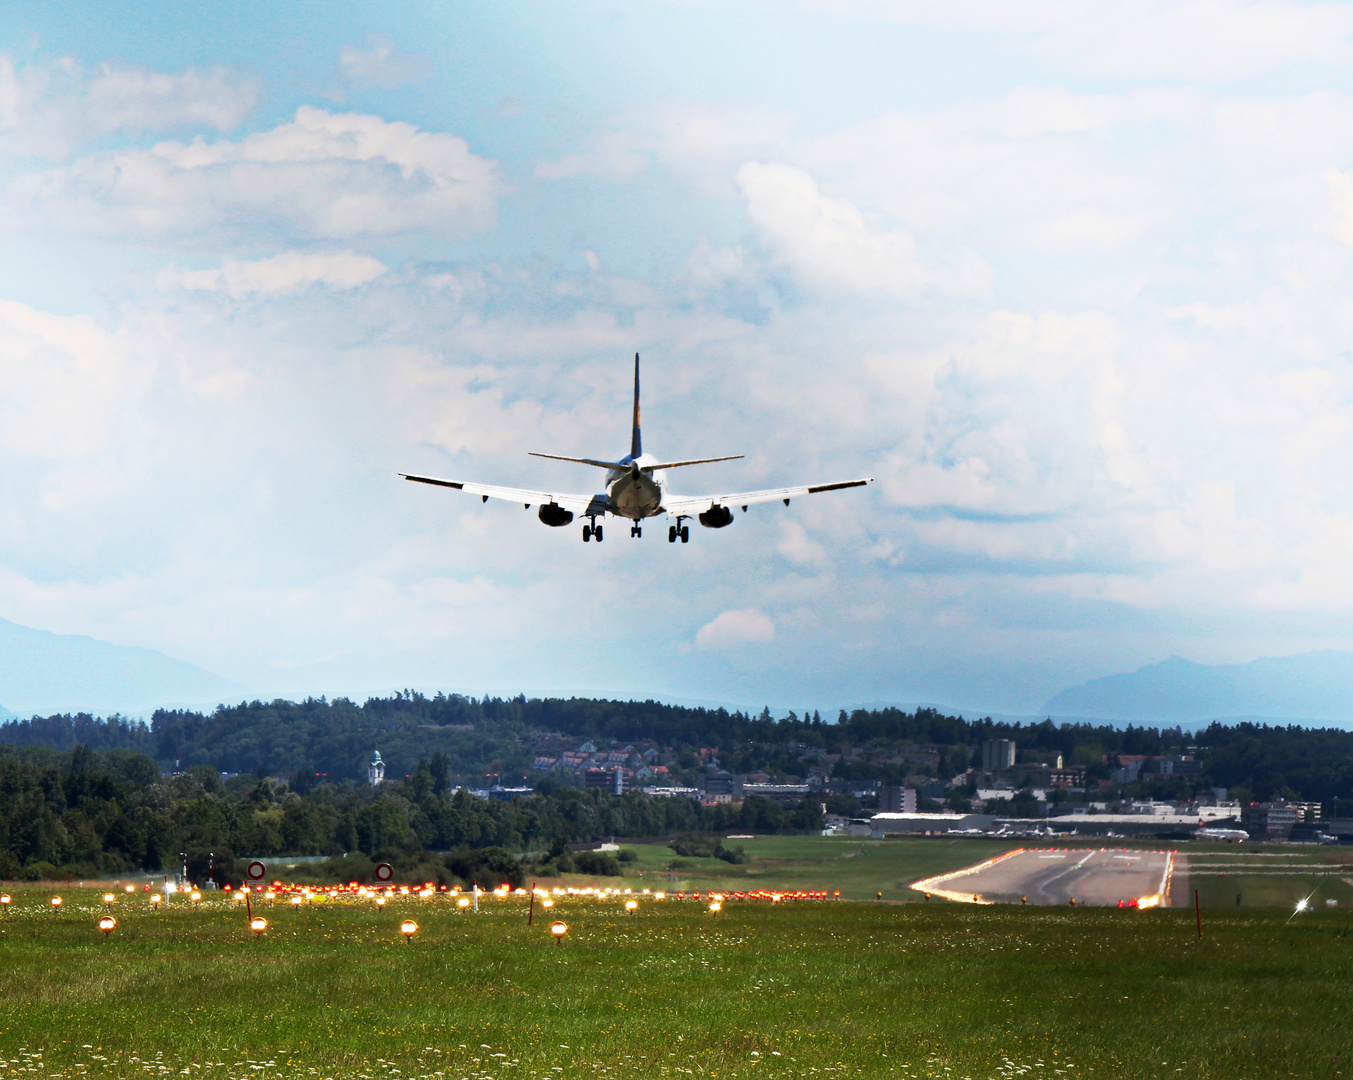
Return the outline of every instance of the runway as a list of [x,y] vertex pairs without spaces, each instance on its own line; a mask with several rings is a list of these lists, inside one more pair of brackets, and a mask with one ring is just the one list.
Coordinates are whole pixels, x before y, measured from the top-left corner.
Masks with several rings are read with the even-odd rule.
[[1043,848],[1021,849],[962,870],[913,883],[910,888],[957,901],[984,904],[1025,902],[1038,905],[1069,905],[1074,898],[1077,906],[1117,906],[1120,902],[1145,900],[1144,907],[1152,904],[1169,905],[1175,853],[1165,850],[1106,848]]

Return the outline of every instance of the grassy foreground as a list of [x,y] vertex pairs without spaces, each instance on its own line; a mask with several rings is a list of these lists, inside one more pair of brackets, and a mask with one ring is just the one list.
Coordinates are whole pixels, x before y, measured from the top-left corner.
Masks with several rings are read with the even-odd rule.
[[[619,903],[565,898],[528,930],[525,898],[486,899],[480,915],[461,914],[448,898],[394,900],[383,912],[362,901],[265,908],[270,929],[255,941],[236,905],[219,898],[151,913],[142,893],[114,904],[119,928],[105,941],[94,927],[103,907],[97,891],[66,890],[62,914],[48,911],[51,892],[25,888],[0,924],[0,1052],[9,1073],[31,1075],[365,1078],[696,1076],[1193,1077],[1350,1076],[1348,1018],[1353,998],[1353,912],[1206,911],[1203,942],[1197,942],[1192,910],[1081,910],[929,904],[729,902],[718,916],[693,901],[646,901],[630,916]],[[553,917],[569,922],[570,935],[556,947],[546,928]],[[411,915],[420,925],[411,945],[399,940],[398,922]]]

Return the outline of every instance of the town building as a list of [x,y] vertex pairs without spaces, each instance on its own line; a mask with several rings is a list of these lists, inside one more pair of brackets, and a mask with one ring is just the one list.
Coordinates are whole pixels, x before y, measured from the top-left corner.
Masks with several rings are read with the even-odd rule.
[[882,787],[879,792],[879,813],[908,814],[915,813],[917,809],[917,792],[915,788],[900,786]]
[[1005,739],[985,740],[982,750],[983,772],[994,772],[1014,766],[1016,755],[1016,745],[1014,741]]

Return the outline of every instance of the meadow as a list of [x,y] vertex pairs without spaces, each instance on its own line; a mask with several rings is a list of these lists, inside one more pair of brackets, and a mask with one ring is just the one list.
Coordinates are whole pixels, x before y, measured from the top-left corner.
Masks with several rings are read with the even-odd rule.
[[[117,929],[105,939],[96,928],[102,890],[62,889],[62,910],[51,912],[51,888],[22,887],[0,922],[0,1053],[6,1074],[51,1076],[291,1078],[678,1077],[1241,1077],[1350,1075],[1349,1007],[1353,1002],[1353,911],[1207,910],[1200,942],[1191,910],[1119,911],[856,901],[729,902],[715,915],[704,902],[641,898],[631,915],[620,901],[560,897],[547,918],[539,905],[528,927],[526,897],[485,898],[480,914],[463,913],[449,896],[396,898],[381,910],[365,899],[260,906],[269,928],[255,939],[238,904],[215,895],[195,907],[180,898],[153,912],[144,893],[116,895]],[[402,918],[416,919],[419,931],[407,944],[397,929]],[[547,927],[558,917],[570,932],[556,945]]]

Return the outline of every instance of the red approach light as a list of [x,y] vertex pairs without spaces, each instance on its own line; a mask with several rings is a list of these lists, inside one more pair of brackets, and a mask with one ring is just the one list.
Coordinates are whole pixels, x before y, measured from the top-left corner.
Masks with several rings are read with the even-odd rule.
[[699,900],[701,895],[700,892],[697,891],[692,893],[693,898]]
[[223,887],[223,891],[227,892],[231,891],[232,886],[228,884],[227,884]]
[[684,891],[680,891],[677,895],[678,895],[678,899],[684,899],[686,895]]
[[444,884],[440,886],[440,891],[444,891],[443,892],[447,891],[448,887]]

